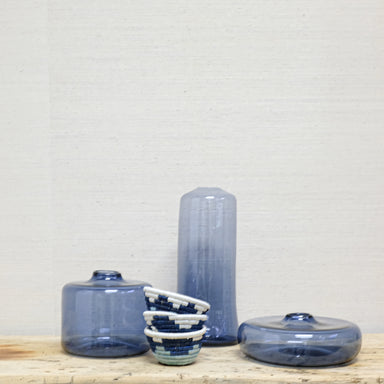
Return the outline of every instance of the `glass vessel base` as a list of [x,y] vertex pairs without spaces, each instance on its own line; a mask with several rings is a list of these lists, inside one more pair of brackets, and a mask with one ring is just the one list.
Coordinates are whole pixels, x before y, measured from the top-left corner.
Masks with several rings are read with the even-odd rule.
[[143,337],[133,337],[127,338],[108,336],[110,337],[84,337],[72,338],[69,340],[63,340],[62,345],[65,351],[72,354],[91,357],[119,357],[130,356],[140,354],[149,350],[149,346]]
[[263,344],[255,343],[250,344],[241,348],[245,354],[258,360],[265,362],[275,364],[278,360],[278,364],[292,366],[310,366],[308,367],[335,365],[346,363],[353,359],[358,342],[355,343],[348,346],[336,346],[328,345],[320,346],[294,346],[290,347],[283,344],[272,344],[267,347]]

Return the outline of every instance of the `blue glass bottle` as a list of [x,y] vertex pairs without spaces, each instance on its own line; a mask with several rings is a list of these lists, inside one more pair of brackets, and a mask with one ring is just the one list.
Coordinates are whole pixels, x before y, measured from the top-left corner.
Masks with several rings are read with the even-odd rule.
[[143,287],[151,285],[140,281],[125,281],[119,272],[106,270],[96,270],[90,280],[83,282],[77,282],[66,284],[62,291],[62,345],[65,351],[78,355],[96,357],[117,357],[134,355],[146,352],[149,347],[144,331],[146,325],[142,315],[146,308]]
[[295,366],[324,366],[342,364],[354,359],[360,351],[361,345],[361,333],[358,326],[345,320],[323,317],[314,317],[307,313],[290,313],[284,317],[278,316],[255,318],[242,323],[239,329],[238,336],[241,350],[247,355],[261,361],[276,364]]
[[237,343],[237,332],[238,326],[236,306],[236,288],[235,284],[236,266],[236,201],[235,196],[218,188],[198,188],[182,196],[180,204],[178,252],[178,292],[209,302],[211,306],[206,324],[207,330],[204,341],[204,345],[228,345]]

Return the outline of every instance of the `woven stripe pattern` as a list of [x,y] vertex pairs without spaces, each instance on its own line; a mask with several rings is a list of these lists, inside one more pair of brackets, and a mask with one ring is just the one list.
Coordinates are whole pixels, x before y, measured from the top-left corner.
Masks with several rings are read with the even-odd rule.
[[160,321],[162,320],[158,321],[147,322],[149,328],[155,331],[164,332],[189,332],[201,329],[204,323],[204,321],[200,321],[196,324],[195,325],[187,324],[175,324],[174,322],[170,321]]
[[149,310],[155,310],[170,311],[180,313],[201,314],[205,313],[209,310],[207,309],[192,303],[183,302],[183,303],[176,302],[170,298],[166,296],[158,295],[158,298],[148,297],[145,298],[147,306]]

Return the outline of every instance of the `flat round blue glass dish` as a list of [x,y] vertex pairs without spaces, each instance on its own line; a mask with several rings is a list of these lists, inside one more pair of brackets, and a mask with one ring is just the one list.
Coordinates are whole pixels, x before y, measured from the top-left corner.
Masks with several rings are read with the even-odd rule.
[[361,345],[361,332],[358,326],[348,321],[325,317],[314,317],[307,313],[290,313],[284,317],[278,316],[263,317],[251,319],[241,324],[238,333],[238,340],[242,351],[248,356],[267,363],[292,366],[306,366],[310,367],[336,365],[347,363],[354,359],[360,351]]

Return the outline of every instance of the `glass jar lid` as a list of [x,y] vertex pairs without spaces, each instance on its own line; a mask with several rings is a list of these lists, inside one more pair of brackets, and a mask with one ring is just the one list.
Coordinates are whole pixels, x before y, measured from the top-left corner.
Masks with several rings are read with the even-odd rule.
[[320,366],[340,364],[350,361],[358,354],[361,346],[361,332],[357,325],[345,320],[325,317],[315,317],[307,313],[289,313],[285,317],[277,316],[263,317],[251,319],[243,323],[239,328],[238,336],[240,347],[245,354],[256,359],[270,363],[297,366]]

